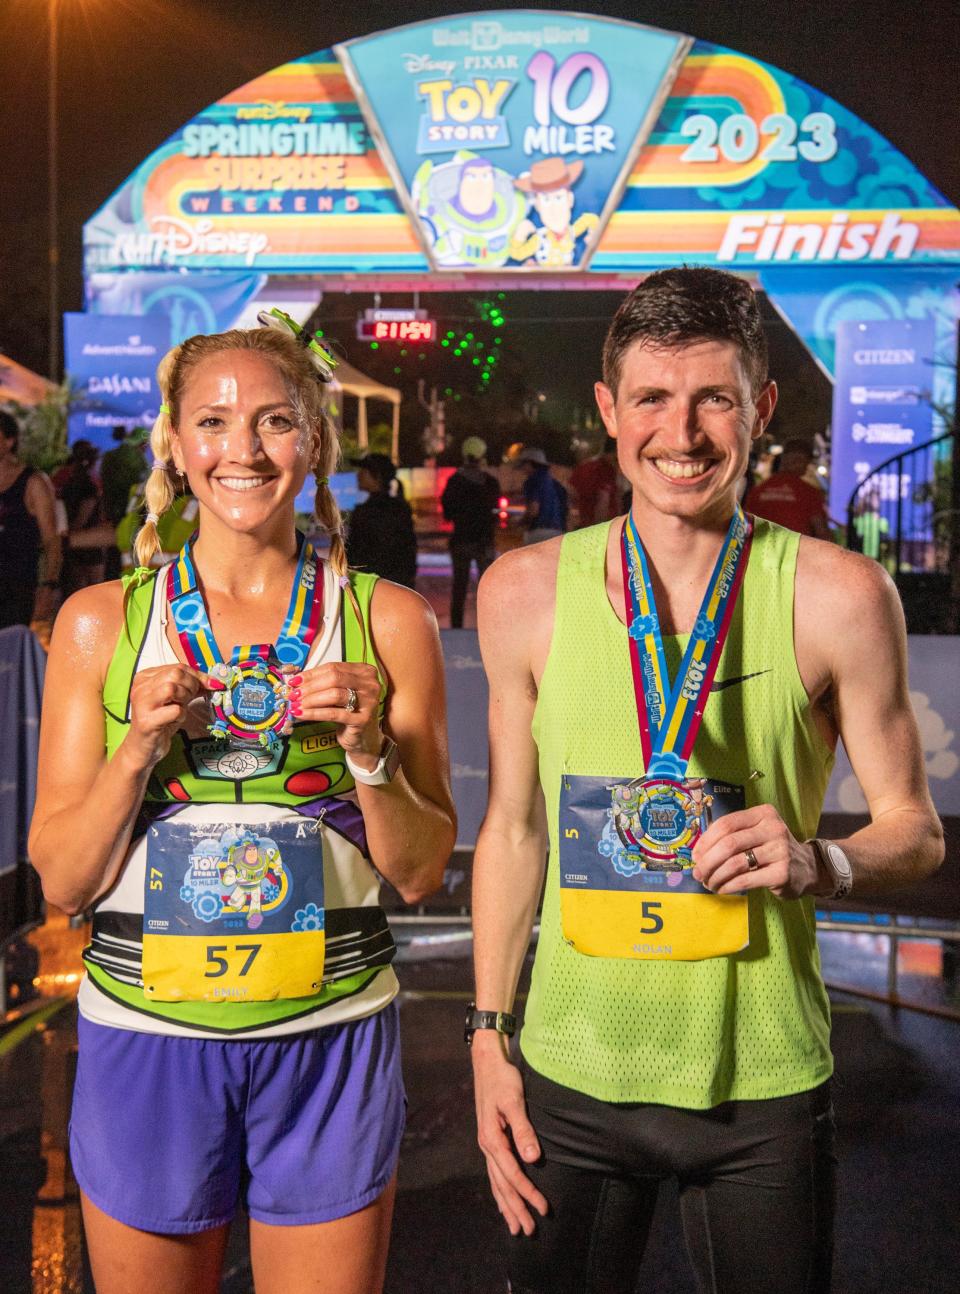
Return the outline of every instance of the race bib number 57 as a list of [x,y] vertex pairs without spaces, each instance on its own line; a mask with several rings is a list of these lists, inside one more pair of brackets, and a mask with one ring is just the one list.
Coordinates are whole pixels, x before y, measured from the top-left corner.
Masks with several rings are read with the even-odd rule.
[[310,996],[321,988],[325,950],[322,828],[317,821],[302,819],[260,826],[247,824],[207,826],[175,821],[158,821],[148,830],[143,933],[143,991],[147,998],[159,1001],[247,1002]]

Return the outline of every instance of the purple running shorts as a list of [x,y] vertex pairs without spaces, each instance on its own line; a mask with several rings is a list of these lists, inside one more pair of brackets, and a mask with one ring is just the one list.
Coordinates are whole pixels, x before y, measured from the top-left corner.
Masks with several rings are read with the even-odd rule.
[[348,1215],[373,1202],[387,1186],[396,1167],[405,1118],[405,1099],[400,1063],[398,1006],[395,1002],[368,1018],[277,1039],[242,1041],[169,1037],[107,1027],[79,1018],[79,1057],[70,1128],[70,1150],[76,1181],[92,1202],[111,1217],[136,1229],[167,1234],[195,1233],[229,1223],[239,1201],[258,1222],[279,1225],[316,1224]]

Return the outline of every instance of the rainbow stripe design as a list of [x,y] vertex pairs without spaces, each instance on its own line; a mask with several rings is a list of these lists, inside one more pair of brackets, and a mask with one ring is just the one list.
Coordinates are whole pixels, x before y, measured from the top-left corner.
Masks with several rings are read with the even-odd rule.
[[[318,583],[316,552],[303,535],[298,535],[299,557],[286,618],[275,646],[239,646],[233,649],[231,663],[255,658],[266,659],[272,652],[281,664],[303,667],[318,630],[322,614],[322,583]],[[193,667],[208,672],[223,661],[211,627],[204,599],[199,589],[192,557],[193,535],[168,570],[167,594],[182,647],[188,661]]]

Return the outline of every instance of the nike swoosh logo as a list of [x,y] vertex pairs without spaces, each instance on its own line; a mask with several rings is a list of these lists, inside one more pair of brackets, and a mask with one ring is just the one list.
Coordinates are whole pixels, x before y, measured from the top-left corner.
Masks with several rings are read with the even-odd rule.
[[772,671],[767,669],[741,676],[737,676],[722,680],[715,680],[711,686],[711,692],[719,691],[736,684],[741,683],[748,679],[759,676]]

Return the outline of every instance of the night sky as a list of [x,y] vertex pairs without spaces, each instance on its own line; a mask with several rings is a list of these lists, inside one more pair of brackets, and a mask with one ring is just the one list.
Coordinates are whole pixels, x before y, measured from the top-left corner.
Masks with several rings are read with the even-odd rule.
[[[335,6],[272,0],[60,0],[61,53],[59,74],[61,301],[64,310],[81,308],[81,226],[151,151],[188,118],[235,87],[288,59],[392,25],[474,8],[413,0],[399,8],[359,0]],[[711,3],[639,0],[633,4],[592,4],[591,11],[676,30],[741,51],[779,66],[826,92],[884,134],[953,202],[960,203],[959,95],[960,37],[956,0],[852,2],[797,0],[715,0]],[[0,187],[0,349],[32,367],[46,371],[46,119],[48,90],[46,0],[0,0],[0,152],[3,160]],[[530,374],[535,387],[551,372],[572,370],[590,349],[599,324],[581,329],[567,324],[551,330],[550,369]],[[542,313],[566,317],[580,309],[593,316],[608,308],[605,295],[580,298],[543,296]],[[507,303],[506,314],[527,317],[538,308],[535,295]]]

